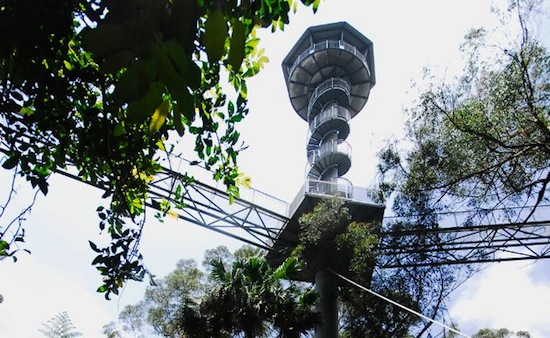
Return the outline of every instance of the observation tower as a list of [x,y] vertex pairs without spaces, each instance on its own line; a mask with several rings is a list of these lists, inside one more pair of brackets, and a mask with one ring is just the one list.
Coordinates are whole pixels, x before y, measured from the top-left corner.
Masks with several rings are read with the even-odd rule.
[[[312,27],[308,28],[283,61],[282,66],[291,104],[297,113],[308,125],[306,148],[307,163],[305,183],[290,206],[290,220],[277,238],[267,257],[272,265],[279,264],[287,257],[298,242],[300,230],[298,219],[305,213],[310,212],[322,198],[341,198],[349,210],[353,221],[369,222],[382,220],[384,210],[384,206],[372,202],[365,188],[355,187],[350,181],[343,177],[349,170],[352,162],[351,147],[346,140],[350,132],[350,122],[363,108],[367,102],[371,88],[375,85],[375,74],[372,42],[346,22],[340,22]],[[316,337],[337,337],[337,290],[338,284],[324,262],[327,253],[323,253],[319,258],[308,262],[306,269],[292,279],[314,282],[320,294],[320,309],[323,327],[317,330]],[[342,262],[340,272],[346,273],[348,262]]]

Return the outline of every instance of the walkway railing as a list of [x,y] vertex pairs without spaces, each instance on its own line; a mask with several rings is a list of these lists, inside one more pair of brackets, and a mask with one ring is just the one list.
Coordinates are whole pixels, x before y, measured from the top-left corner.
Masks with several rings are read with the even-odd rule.
[[349,100],[351,93],[351,88],[350,84],[346,81],[342,79],[338,78],[330,78],[317,86],[315,90],[311,95],[308,107],[308,120],[311,120],[311,114],[314,107],[320,97],[324,94],[330,91],[336,90],[340,90],[344,92],[348,99]]
[[367,63],[367,57],[366,53],[364,54],[354,46],[348,43],[343,40],[327,40],[320,42],[313,45],[309,48],[301,53],[297,58],[289,70],[289,74],[292,74],[294,71],[304,59],[317,52],[322,50],[329,49],[338,49],[347,51],[355,56],[363,63],[364,67],[368,70],[369,74],[371,73],[370,69]]
[[308,159],[309,169],[313,166],[322,158],[331,154],[340,153],[345,155],[351,158],[351,145],[344,140],[336,139],[322,144],[316,149],[308,151],[307,155]]
[[323,110],[310,121],[309,126],[309,134],[311,135],[315,129],[316,129],[321,125],[326,122],[333,119],[339,119],[343,120],[347,122],[351,119],[351,115],[348,109],[344,107],[340,106],[332,106],[329,108]]

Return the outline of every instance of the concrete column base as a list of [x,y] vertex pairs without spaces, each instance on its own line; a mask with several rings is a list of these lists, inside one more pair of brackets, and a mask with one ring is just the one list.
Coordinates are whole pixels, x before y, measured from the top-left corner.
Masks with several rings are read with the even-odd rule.
[[338,289],[334,275],[325,269],[321,269],[316,272],[315,279],[315,287],[320,296],[319,301],[318,308],[321,314],[321,323],[315,328],[315,338],[338,338],[338,307],[337,305]]

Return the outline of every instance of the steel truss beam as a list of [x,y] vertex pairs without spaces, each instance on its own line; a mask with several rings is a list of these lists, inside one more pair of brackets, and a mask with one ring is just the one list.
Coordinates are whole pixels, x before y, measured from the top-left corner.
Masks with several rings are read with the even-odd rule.
[[381,233],[378,249],[379,255],[378,263],[381,268],[388,268],[463,264],[542,259],[550,258],[550,220],[476,226],[466,226]]
[[[378,254],[377,261],[380,268],[389,268],[494,262],[520,260],[533,260],[550,258],[550,206],[546,206],[546,210],[540,219],[527,222],[488,222],[483,225],[442,227],[430,229],[403,230],[394,232],[382,230],[379,234]],[[251,197],[235,198],[233,203],[229,203],[229,196],[226,192],[199,181],[184,185],[178,201],[175,196],[175,188],[181,183],[184,176],[175,170],[164,168],[150,185],[149,195],[158,201],[165,200],[186,206],[174,210],[180,219],[209,229],[263,249],[269,250],[289,220],[289,204],[274,197],[256,190],[244,191]],[[84,181],[68,169],[57,173],[104,190],[102,185]],[[27,133],[25,141],[20,137],[19,142],[36,142],[36,138]],[[159,209],[158,204],[152,204],[148,206]],[[7,145],[0,141],[0,147]],[[384,222],[392,219],[385,217]]]
[[[264,201],[271,200],[271,205],[283,202],[256,190],[253,191],[253,197],[250,201],[243,198],[236,198],[229,204],[229,196],[226,192],[203,183],[196,181],[185,187],[182,195],[185,208],[174,210],[181,219],[218,232],[252,245],[268,250],[283,227],[288,222],[288,218],[267,207],[257,204],[254,197],[261,195]],[[150,195],[162,199],[166,199],[174,203],[178,203],[173,196],[173,188],[181,179],[181,175],[171,170],[165,169],[157,176],[157,180],[152,183],[149,191]]]
[[[503,223],[472,226],[457,226],[428,229],[405,230],[392,232],[383,230],[378,234],[377,263],[380,268],[414,267],[543,259],[550,258],[550,219],[540,221]],[[180,219],[198,225],[260,248],[270,250],[282,230],[289,221],[288,212],[288,204],[258,190],[251,190],[252,195],[259,196],[263,202],[254,202],[255,198],[235,198],[233,203],[229,204],[229,195],[224,191],[200,182],[196,181],[185,186],[181,201],[176,201],[174,195],[175,187],[182,181],[182,175],[172,170],[165,168],[150,185],[149,194],[157,200],[165,199],[176,204],[183,201],[185,207],[174,210]],[[67,172],[61,173],[79,181],[79,178]],[[550,213],[550,205],[542,207]],[[280,212],[274,211],[275,204]],[[385,221],[393,219],[389,216]]]
[[[241,194],[248,198],[234,198],[233,203],[229,203],[229,194],[224,191],[202,182],[208,182],[213,181],[211,173],[197,166],[185,165],[186,160],[176,156],[171,156],[163,160],[170,164],[170,168],[162,168],[161,172],[154,177],[154,181],[150,183],[148,192],[149,196],[158,203],[152,203],[147,206],[159,210],[159,204],[161,200],[166,200],[175,205],[182,205],[186,207],[171,209],[180,219],[209,229],[263,249],[269,250],[280,231],[288,221],[287,215],[289,204],[270,195],[254,189],[241,188]],[[101,183],[82,180],[71,165],[70,159],[66,158],[69,167],[63,170],[56,170],[59,174],[90,185],[102,190],[107,190]],[[16,141],[21,144],[30,144],[37,143],[47,145],[48,141],[36,136],[27,129]],[[201,180],[189,182],[183,174],[171,168],[183,168],[197,174]],[[9,153],[9,144],[0,138],[0,152]],[[6,120],[0,119],[3,129],[18,132],[7,124]],[[182,186],[180,198],[176,200],[175,190],[178,185]]]
[[[219,189],[197,181],[183,185],[179,200],[174,194],[175,188],[184,180],[183,175],[164,167],[161,172],[155,176],[155,180],[150,184],[148,194],[156,201],[166,200],[176,205],[183,204],[182,208],[171,208],[179,219],[201,226],[262,249],[269,250],[281,230],[288,221],[287,217],[267,207],[254,203],[255,197],[248,200],[241,198],[234,198],[233,202],[229,203],[229,194]],[[256,190],[251,190],[252,195],[259,196],[265,206],[266,201],[271,201],[271,205],[278,204],[280,208],[282,201]],[[67,171],[57,171],[62,175],[83,182],[80,178]],[[151,203],[149,207],[160,210],[158,203]],[[95,187],[104,190],[103,186],[95,185]],[[88,184],[92,183],[83,181]]]

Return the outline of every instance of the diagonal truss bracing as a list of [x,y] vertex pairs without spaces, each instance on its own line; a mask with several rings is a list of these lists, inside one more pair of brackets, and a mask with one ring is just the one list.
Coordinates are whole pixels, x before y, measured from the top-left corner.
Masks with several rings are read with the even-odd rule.
[[164,169],[150,186],[149,192],[152,197],[163,199],[176,203],[183,201],[185,207],[174,210],[180,219],[205,227],[258,247],[268,250],[280,232],[288,221],[286,215],[286,203],[260,191],[252,189],[243,189],[242,195],[249,195],[249,198],[235,198],[233,202],[229,204],[229,196],[226,192],[219,189],[197,181],[191,183],[185,186],[182,193],[182,198],[179,202],[174,199],[173,188],[181,178],[180,174],[168,169]]
[[[540,220],[525,222],[490,223],[486,218],[487,223],[483,225],[459,225],[429,229],[424,228],[411,230],[385,231],[378,232],[377,265],[381,268],[389,268],[462,264],[545,259],[550,257],[550,206],[540,206]],[[234,203],[229,203],[229,195],[224,191],[206,184],[196,181],[187,185],[182,193],[182,197],[185,207],[176,209],[176,214],[180,219],[209,229],[268,251],[288,221],[288,203],[254,189],[247,191],[251,197],[235,198]],[[150,186],[149,195],[158,200],[163,199],[174,202],[174,188],[181,178],[181,174],[165,168]],[[75,175],[65,171],[60,173],[73,179],[82,181]],[[384,222],[394,221],[393,217],[385,217]]]
[[[442,217],[442,224],[448,223],[449,218],[455,218],[452,226],[445,225],[433,228],[418,227],[412,230],[382,231],[378,234],[379,240],[377,262],[381,268],[390,268],[412,266],[427,266],[520,260],[533,260],[550,258],[550,205],[536,207],[537,211],[529,222],[505,221],[494,216],[480,218],[476,223],[468,219],[470,212],[450,214]],[[149,194],[155,201],[166,200],[185,206],[174,210],[179,219],[201,226],[269,251],[288,221],[290,204],[258,190],[250,189],[241,189],[242,198],[235,198],[233,203],[229,203],[229,195],[224,191],[205,183],[209,179],[202,179],[183,186],[179,199],[176,201],[175,188],[182,180],[183,176],[179,170],[164,168],[150,185]],[[78,181],[84,182],[69,168],[59,173]],[[31,135],[26,135],[18,142],[37,142],[36,138]],[[395,222],[395,218],[385,217],[383,223]],[[531,215],[531,208],[525,207],[521,211]],[[101,185],[83,182],[104,189]],[[158,209],[158,205],[152,204],[148,206]],[[462,216],[462,222],[455,221]],[[383,225],[382,229],[389,229]]]
[[[229,194],[222,190],[201,182],[212,182],[212,173],[197,166],[185,166],[186,160],[177,156],[171,155],[161,160],[169,164],[170,168],[164,168],[154,177],[154,181],[150,183],[148,193],[150,197],[157,202],[166,200],[182,207],[172,209],[178,218],[215,231],[258,247],[268,250],[278,235],[287,222],[288,204],[270,195],[254,189],[241,189],[242,198],[235,198],[233,203],[229,203]],[[7,124],[6,120],[0,119],[0,123],[4,130],[10,130],[15,134],[22,135],[15,141],[21,144],[45,144],[49,141],[35,135],[29,129],[20,133]],[[68,167],[63,170],[57,170],[56,172],[70,178],[93,186],[102,190],[107,188],[100,182],[93,182],[84,180],[76,173],[77,169],[70,165],[70,158],[66,158]],[[190,183],[182,172],[187,170],[199,177],[200,181],[195,180]],[[0,152],[9,153],[9,144],[5,142],[0,142]],[[175,189],[181,184],[180,197],[176,198]],[[159,209],[160,203],[150,203],[149,207]]]
[[[229,200],[229,194],[224,191],[201,182],[195,181],[185,185],[180,193],[180,198],[176,199],[174,191],[182,180],[182,175],[170,169],[164,168],[161,172],[157,174],[154,181],[150,183],[148,192],[150,197],[157,201],[164,200],[177,204],[183,204],[181,208],[173,208],[172,212],[180,219],[209,229],[257,247],[268,250],[288,221],[285,215],[287,204],[276,198],[254,189],[247,189],[243,195],[249,195],[249,198],[235,198],[231,204]],[[61,175],[89,184],[90,182],[83,181],[77,176],[67,171],[58,171]],[[159,210],[158,204],[148,204],[149,207]],[[102,189],[104,188],[96,183],[95,187]]]
[[[379,267],[388,268],[419,266],[428,266],[477,263],[543,259],[550,258],[550,206],[546,205],[537,207],[536,217],[529,221],[503,222],[496,222],[497,217],[485,217],[485,225],[457,225],[442,227],[382,232],[380,236],[379,247]],[[458,214],[466,215],[466,212],[445,215],[454,217]],[[525,212],[530,212],[533,208],[521,208]],[[445,224],[445,216],[440,224]]]

